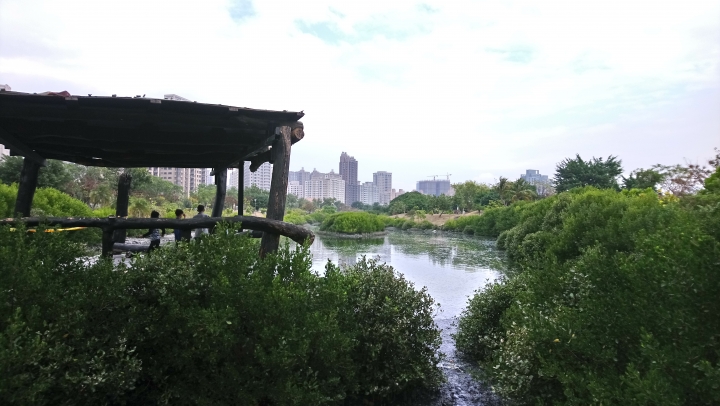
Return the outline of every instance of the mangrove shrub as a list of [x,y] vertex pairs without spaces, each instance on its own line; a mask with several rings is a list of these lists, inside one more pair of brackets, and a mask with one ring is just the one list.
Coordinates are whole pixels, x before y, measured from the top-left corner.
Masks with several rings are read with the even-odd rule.
[[326,277],[311,272],[311,258],[306,247],[285,248],[260,260],[258,242],[221,226],[216,233],[198,242],[174,244],[137,257],[126,265],[114,265],[111,260],[86,261],[82,246],[69,241],[63,233],[29,235],[0,227],[0,403],[7,405],[46,404],[60,405],[193,404],[222,405],[299,405],[342,404],[350,399],[376,401],[392,398],[418,386],[436,386],[439,382],[437,351],[440,336],[432,321],[433,301],[424,291],[417,291],[391,268],[368,260],[343,270],[328,264]]
[[326,231],[347,234],[358,234],[379,232],[384,230],[385,224],[381,218],[377,215],[364,212],[340,212],[328,216],[322,223],[320,227],[320,231]]
[[477,360],[497,391],[512,401],[530,404],[646,404],[707,405],[720,403],[720,303],[717,299],[720,288],[720,242],[712,225],[720,221],[720,196],[706,197],[698,205],[682,204],[675,199],[660,199],[652,190],[619,192],[586,188],[564,193],[529,206],[522,214],[519,224],[500,235],[499,243],[522,271],[517,277],[491,285],[472,298],[459,324],[458,347]]

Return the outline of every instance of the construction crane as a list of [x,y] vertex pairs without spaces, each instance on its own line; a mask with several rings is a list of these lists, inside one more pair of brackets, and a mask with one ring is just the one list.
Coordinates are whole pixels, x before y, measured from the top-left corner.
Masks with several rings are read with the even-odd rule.
[[449,177],[453,175],[448,173],[447,173],[443,176],[446,176],[446,178],[449,182]]
[[429,176],[425,176],[427,177],[431,177],[433,178],[433,182],[434,181],[437,179],[435,178],[441,175],[431,175]]

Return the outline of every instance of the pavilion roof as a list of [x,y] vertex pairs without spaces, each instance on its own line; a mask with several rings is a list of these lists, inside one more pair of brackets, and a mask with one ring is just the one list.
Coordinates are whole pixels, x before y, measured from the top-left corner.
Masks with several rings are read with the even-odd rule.
[[274,138],[276,126],[290,125],[303,117],[304,112],[275,111],[173,100],[139,97],[73,96],[66,92],[39,94],[0,91],[0,142],[10,148],[13,155],[22,155],[36,160],[55,159],[91,166],[122,167],[186,167],[190,168],[231,167],[267,150]]

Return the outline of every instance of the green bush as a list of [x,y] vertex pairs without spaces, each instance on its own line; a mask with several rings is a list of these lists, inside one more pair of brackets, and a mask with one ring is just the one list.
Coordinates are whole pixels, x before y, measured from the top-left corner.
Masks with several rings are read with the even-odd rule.
[[532,404],[716,404],[720,401],[720,328],[718,292],[720,288],[720,243],[707,224],[720,224],[720,206],[708,201],[686,205],[660,200],[655,193],[642,191],[619,192],[586,188],[561,194],[527,206],[519,213],[521,221],[497,239],[524,272],[505,285],[493,285],[473,298],[459,325],[458,346],[477,360],[498,393],[513,401]]
[[200,242],[175,244],[135,258],[129,265],[117,268],[106,258],[91,264],[77,259],[85,254],[81,246],[68,241],[63,233],[28,235],[1,227],[0,232],[0,378],[0,404],[229,404],[342,404],[347,399],[366,399],[379,402],[421,385],[438,385],[437,352],[439,336],[432,319],[433,301],[424,291],[418,292],[390,268],[367,260],[341,271],[329,264],[325,278],[311,272],[311,256],[303,246],[291,251],[287,246],[274,255],[258,259],[258,242],[224,228]]
[[283,221],[294,224],[299,225],[307,224],[308,222],[307,216],[306,216],[304,211],[299,209],[292,209],[285,214]]
[[33,215],[53,217],[93,217],[92,210],[83,202],[70,196],[65,193],[53,188],[38,188],[35,193],[32,206]]
[[10,218],[14,217],[14,212],[17,193],[17,184],[7,185],[0,183],[0,217],[5,218]]
[[506,336],[501,323],[501,318],[503,314],[513,303],[518,290],[519,278],[515,278],[509,282],[504,280],[491,282],[481,290],[475,292],[474,296],[469,299],[467,308],[462,312],[458,325],[458,331],[454,338],[458,349],[467,355],[480,362],[485,362],[492,358],[493,352],[498,349],[497,345]]
[[358,234],[378,232],[383,231],[385,227],[384,221],[376,215],[364,212],[340,212],[328,216],[322,223],[320,227],[320,231],[326,231],[347,234]]
[[434,229],[435,227],[431,222],[427,220],[424,220],[419,223],[418,223],[417,227],[423,230],[425,230]]
[[92,212],[92,216],[95,217],[102,218],[106,218],[110,216],[114,216],[116,215],[116,211],[114,208],[110,207],[102,207],[100,208],[94,209]]
[[432,317],[436,309],[433,300],[423,287],[419,292],[391,267],[363,257],[356,265],[341,269],[329,263],[326,269],[326,277],[331,285],[337,282],[346,298],[346,302],[339,315],[341,328],[356,344],[352,351],[352,362],[356,367],[355,375],[358,389],[352,397],[380,399],[423,386],[436,386],[443,379],[436,366],[439,362],[438,351],[441,340]]

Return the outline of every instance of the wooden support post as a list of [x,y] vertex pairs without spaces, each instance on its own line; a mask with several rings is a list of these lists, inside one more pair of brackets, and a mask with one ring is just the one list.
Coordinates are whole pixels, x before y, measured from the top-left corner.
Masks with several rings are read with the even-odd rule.
[[101,256],[106,257],[112,257],[114,241],[113,242],[114,233],[115,229],[107,227],[102,229],[102,251]]
[[240,161],[238,168],[238,215],[243,217],[244,213],[244,161]]
[[[272,155],[273,171],[266,218],[270,219],[282,221],[284,216],[288,184],[291,147],[292,128],[289,126],[282,126],[277,129],[276,139],[273,144],[272,150]],[[265,233],[262,238],[260,250],[260,256],[263,257],[270,253],[276,252],[278,248],[280,235],[276,234]]]
[[23,161],[23,166],[21,172],[21,176],[16,199],[15,211],[14,212],[16,216],[29,217],[30,215],[32,203],[37,186],[39,171],[41,165],[33,160],[26,157]]
[[227,168],[214,168],[214,172],[216,188],[215,202],[213,208],[212,213],[212,217],[221,217],[223,211],[226,194],[227,176]]
[[[122,173],[118,179],[118,184],[116,206],[116,212],[115,214],[117,218],[127,218],[128,214],[129,200],[129,195],[132,179],[132,175],[129,173]],[[114,242],[125,243],[127,231],[124,229],[117,229],[114,233]]]

